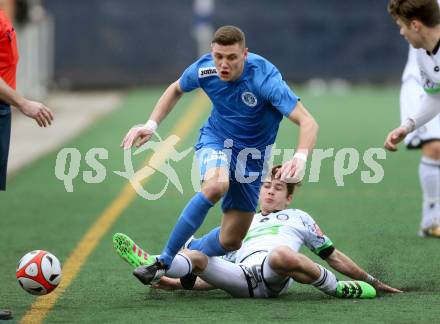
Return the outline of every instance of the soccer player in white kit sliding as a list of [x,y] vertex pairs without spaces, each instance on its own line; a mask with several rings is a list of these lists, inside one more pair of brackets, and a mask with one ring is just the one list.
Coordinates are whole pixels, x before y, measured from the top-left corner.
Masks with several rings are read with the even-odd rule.
[[[298,209],[286,209],[293,197],[294,184],[284,182],[274,177],[281,166],[273,167],[270,177],[266,178],[260,191],[261,212],[255,215],[253,221],[240,249],[223,257],[209,257],[199,251],[186,249],[178,253],[165,275],[153,287],[169,290],[182,288],[180,280],[171,278],[179,278],[193,272],[201,277],[189,287],[182,283],[186,289],[205,289],[220,288],[235,297],[276,297],[286,292],[295,281],[300,283],[311,284],[325,293],[339,298],[373,298],[376,293],[375,289],[386,292],[400,292],[398,290],[388,286],[368,274],[348,257],[334,247],[330,239],[322,233],[319,227],[309,214]],[[145,254],[133,241],[123,234],[114,234],[119,238],[113,242],[125,242],[121,244],[115,244],[116,250],[122,258],[134,266],[148,262],[143,258]],[[298,252],[302,245],[306,245],[312,251],[323,259],[335,270],[353,279],[367,281],[338,281],[332,272]]]
[[388,9],[400,28],[400,32],[414,48],[410,48],[408,59],[402,78],[401,98],[400,102],[401,108],[402,125],[389,134],[385,143],[385,147],[392,151],[396,150],[396,145],[404,138],[408,148],[422,148],[422,157],[419,167],[419,175],[423,193],[423,215],[420,227],[419,235],[440,238],[440,118],[438,114],[440,110],[440,55],[438,50],[440,43],[440,11],[436,0],[406,1],[393,1],[389,3]]

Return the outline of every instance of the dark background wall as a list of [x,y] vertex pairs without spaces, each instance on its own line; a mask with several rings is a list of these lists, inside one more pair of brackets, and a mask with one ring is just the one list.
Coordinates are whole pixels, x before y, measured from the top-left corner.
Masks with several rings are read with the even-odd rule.
[[[299,82],[312,78],[341,78],[358,82],[377,82],[398,81],[407,55],[407,44],[399,35],[398,29],[386,12],[387,0],[350,1],[346,0],[216,0],[215,13],[212,19],[214,28],[225,24],[234,24],[245,30],[249,49],[266,57],[278,66],[287,80]],[[56,29],[55,77],[58,82],[66,82],[79,87],[92,86],[96,87],[164,83],[176,79],[187,65],[197,59],[196,46],[192,31],[194,19],[192,9],[192,0],[78,0],[74,1],[46,0],[45,5],[55,19]]]

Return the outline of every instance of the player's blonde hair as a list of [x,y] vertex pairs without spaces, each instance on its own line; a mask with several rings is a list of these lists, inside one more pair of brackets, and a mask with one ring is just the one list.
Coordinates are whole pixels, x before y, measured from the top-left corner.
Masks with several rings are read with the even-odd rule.
[[212,44],[216,43],[217,44],[225,46],[232,45],[233,45],[237,43],[243,47],[245,47],[245,36],[243,32],[240,28],[230,25],[226,25],[228,26],[223,26],[217,29],[217,30],[214,35],[212,40]]
[[389,13],[395,20],[399,19],[408,26],[413,20],[417,20],[421,22],[428,27],[434,27],[440,24],[440,11],[439,6],[437,0],[390,0],[387,8]]

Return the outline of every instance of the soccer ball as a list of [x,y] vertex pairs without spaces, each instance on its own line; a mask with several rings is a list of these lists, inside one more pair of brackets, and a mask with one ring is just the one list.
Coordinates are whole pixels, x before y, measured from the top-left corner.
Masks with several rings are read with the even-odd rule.
[[16,276],[21,287],[30,294],[37,295],[44,295],[49,293],[57,287],[61,279],[61,265],[58,259],[51,253],[41,250],[36,250],[30,252],[23,256],[19,262],[16,272]]

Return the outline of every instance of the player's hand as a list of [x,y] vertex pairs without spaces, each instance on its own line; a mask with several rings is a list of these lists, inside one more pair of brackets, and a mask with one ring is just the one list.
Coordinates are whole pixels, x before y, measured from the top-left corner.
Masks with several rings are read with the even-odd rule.
[[400,290],[392,287],[384,283],[377,279],[376,279],[371,283],[376,290],[381,292],[390,293],[401,293],[404,292]]
[[135,145],[138,147],[144,144],[151,138],[154,133],[155,132],[144,125],[139,125],[131,128],[124,138],[120,146],[124,148],[124,149],[128,149]]
[[389,133],[385,141],[384,146],[387,150],[392,151],[397,151],[397,144],[401,142],[405,137],[408,133],[408,130],[404,127],[400,126]]
[[157,289],[165,290],[170,291],[180,289],[182,289],[182,287],[179,279],[170,278],[165,276],[162,276],[159,282],[151,285],[152,288]]
[[46,127],[50,125],[53,120],[53,114],[51,110],[42,103],[29,100],[24,100],[22,104],[17,107],[23,114],[33,119],[37,122],[40,127]]
[[275,176],[275,178],[279,179],[282,181],[290,183],[296,183],[300,182],[303,178],[305,174],[306,162],[305,158],[297,157],[294,156],[294,158],[284,163]]

